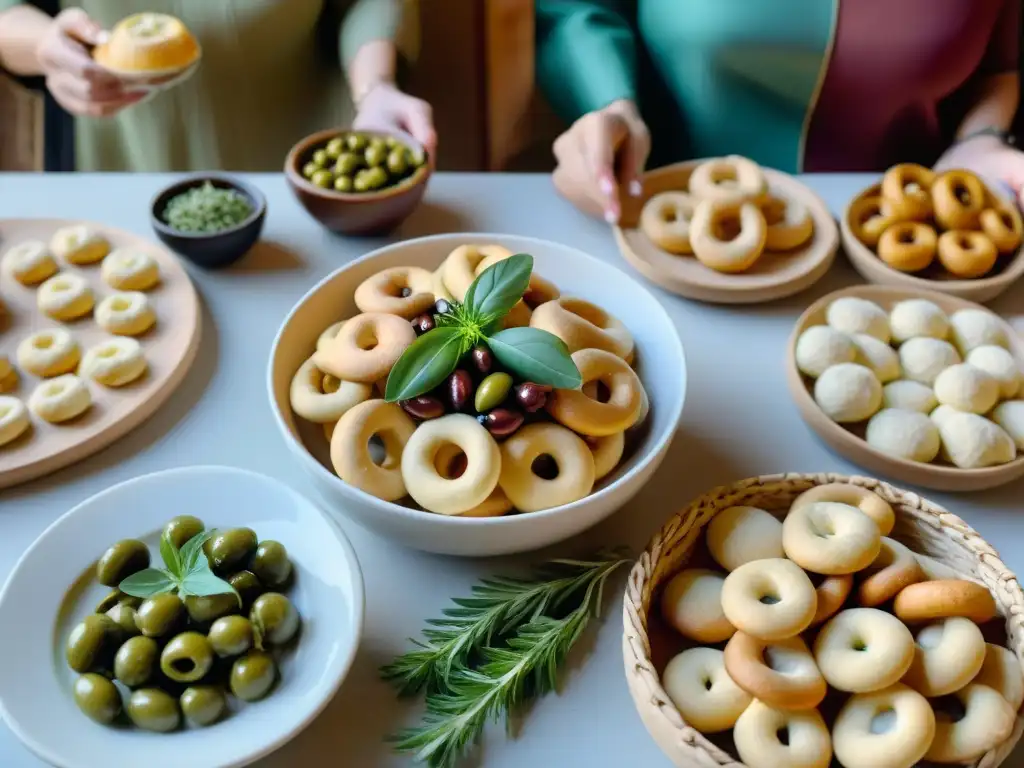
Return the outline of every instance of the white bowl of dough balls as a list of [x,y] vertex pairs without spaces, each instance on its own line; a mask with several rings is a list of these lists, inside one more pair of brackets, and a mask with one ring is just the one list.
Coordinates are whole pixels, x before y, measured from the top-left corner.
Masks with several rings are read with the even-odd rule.
[[1024,698],[1023,641],[1016,629],[1016,612],[1024,593],[991,547],[950,514],[919,496],[867,478],[789,474],[755,478],[717,489],[692,502],[656,534],[630,575],[625,598],[624,664],[633,699],[649,732],[676,765],[740,765],[749,768],[910,768],[920,763],[999,766],[1020,737],[1019,711]]
[[800,317],[790,343],[787,375],[791,392],[806,423],[833,449],[866,469],[920,486],[949,491],[979,490],[1007,483],[1024,474],[1024,344],[1005,321],[984,307],[942,294],[866,285],[837,292],[821,298]]
[[[661,463],[680,419],[686,388],[686,367],[679,337],[668,315],[645,289],[616,268],[567,246],[523,236],[454,234],[422,238],[385,247],[335,271],[308,292],[286,318],[274,342],[268,369],[269,396],[282,436],[330,510],[412,548],[461,556],[495,555],[536,549],[580,533],[628,502]],[[499,293],[505,306],[483,335],[448,353],[435,345],[442,338]],[[524,356],[544,365],[524,368]]]

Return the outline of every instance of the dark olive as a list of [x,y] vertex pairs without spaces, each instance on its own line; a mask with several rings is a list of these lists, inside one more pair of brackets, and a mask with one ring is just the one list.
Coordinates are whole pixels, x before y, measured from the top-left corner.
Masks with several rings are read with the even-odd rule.
[[161,637],[171,633],[181,624],[185,617],[185,608],[178,596],[168,593],[164,593],[145,599],[136,611],[136,624],[142,634],[148,637]]
[[472,402],[474,391],[474,386],[471,375],[465,369],[457,369],[450,376],[447,382],[447,389],[449,401],[455,411],[464,411]]
[[443,402],[439,398],[428,395],[421,395],[407,400],[400,401],[399,404],[405,411],[415,418],[421,420],[427,420],[442,417],[445,413],[445,407]]
[[486,346],[479,345],[472,348],[471,355],[474,365],[480,373],[485,375],[489,373],[493,365],[493,356],[491,352]]
[[491,435],[497,438],[507,437],[516,431],[524,422],[525,418],[523,413],[510,408],[497,408],[483,415],[478,416],[478,420],[488,431]]
[[424,313],[414,318],[411,322],[415,331],[419,335],[426,333],[434,329],[435,323],[432,315],[428,313]]
[[251,558],[257,547],[257,538],[255,532],[248,528],[237,528],[220,531],[204,544],[204,549],[211,567],[218,572],[230,572],[242,567]]
[[368,143],[368,139],[364,134],[353,133],[346,136],[346,144],[349,150],[356,152],[365,149]]
[[189,631],[180,634],[170,640],[161,653],[160,668],[164,675],[172,681],[189,683],[199,681],[209,672],[214,660],[214,653],[209,641],[205,636],[197,632]]
[[438,299],[435,303],[435,312],[438,314],[448,314],[451,310],[451,304],[447,300],[443,299]]
[[231,575],[227,580],[241,597],[244,611],[248,611],[255,599],[266,590],[254,573],[244,570]]
[[120,694],[114,684],[107,678],[95,673],[87,673],[78,678],[74,685],[73,692],[74,700],[81,711],[91,719],[100,724],[108,724],[114,721],[121,712],[122,708],[122,702]]
[[175,517],[167,523],[163,531],[163,535],[167,536],[176,547],[180,549],[192,538],[205,530],[205,526],[202,520],[196,517],[189,515],[181,515]]
[[135,636],[123,643],[116,653],[114,661],[114,675],[120,682],[129,687],[134,688],[146,684],[152,677],[158,668],[160,651],[157,642],[151,638],[143,636]]
[[232,666],[230,676],[230,690],[238,698],[244,701],[255,701],[265,696],[274,683],[276,675],[276,668],[272,657],[267,652],[253,650],[236,660]]
[[525,382],[516,387],[515,394],[517,399],[527,413],[533,413],[544,407],[547,401],[548,395],[552,389],[550,386],[537,384],[533,382]]
[[106,613],[112,608],[120,604],[124,604],[136,609],[142,602],[141,598],[135,597],[122,592],[118,589],[114,589],[103,598],[97,605],[95,609],[95,613]]
[[180,696],[180,707],[185,718],[192,724],[198,726],[207,726],[213,724],[223,715],[227,708],[227,700],[223,688],[217,685],[201,685],[188,687]]
[[158,732],[169,732],[174,730],[179,726],[181,717],[177,700],[166,692],[157,688],[143,688],[133,692],[128,701],[126,711],[130,719],[137,727],[147,730]]
[[249,564],[249,570],[257,576],[261,583],[271,588],[279,588],[287,582],[292,572],[292,566],[286,548],[281,543],[271,540],[264,540],[258,546]]
[[298,612],[288,598],[278,593],[269,592],[259,597],[254,603],[250,613],[250,620],[260,631],[265,641],[270,644],[278,645],[286,643],[294,636],[299,627],[300,620]]
[[150,555],[148,547],[142,542],[134,539],[126,539],[117,542],[107,549],[98,561],[96,572],[98,581],[106,586],[115,587],[124,579],[131,575],[148,567],[150,563]]
[[191,596],[185,597],[185,606],[192,621],[199,623],[207,623],[221,617],[241,610],[237,596],[233,593],[223,593],[214,595],[201,597]]
[[227,616],[217,619],[210,628],[208,635],[209,642],[215,653],[221,657],[229,657],[241,655],[250,649],[253,644],[253,630],[251,622],[243,616]]
[[347,152],[340,155],[337,160],[334,167],[334,171],[338,174],[351,176],[357,170],[362,166],[363,162],[362,158],[358,154]]
[[69,667],[76,672],[85,673],[97,668],[104,668],[108,667],[121,636],[121,631],[117,623],[105,614],[92,614],[85,617],[70,633],[66,645],[66,657]]
[[124,637],[131,637],[140,633],[135,619],[136,613],[136,609],[125,603],[118,603],[105,614],[115,621],[121,630]]

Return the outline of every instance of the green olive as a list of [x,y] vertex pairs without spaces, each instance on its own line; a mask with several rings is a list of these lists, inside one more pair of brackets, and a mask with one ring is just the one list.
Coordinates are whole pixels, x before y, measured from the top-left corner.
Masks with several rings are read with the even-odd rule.
[[371,143],[364,152],[365,161],[368,167],[382,166],[387,161],[388,151],[386,147],[382,144],[375,144]]
[[401,146],[397,138],[392,136],[388,136],[384,138],[385,146],[389,149],[393,149]]
[[378,189],[386,185],[388,180],[387,172],[383,168],[375,167],[359,171],[354,180],[354,187],[356,191],[370,191]]
[[395,176],[404,176],[409,170],[408,154],[404,148],[397,148],[390,151],[387,160],[387,167],[390,173]]
[[511,389],[513,381],[511,376],[503,372],[497,372],[489,375],[480,382],[475,394],[474,405],[477,412],[483,413],[495,408],[505,400]]
[[335,173],[339,174],[350,175],[363,166],[363,159],[357,154],[350,152],[345,152],[339,156],[335,164],[334,169]]
[[302,175],[307,179],[311,179],[314,174],[319,170],[320,170],[316,164],[312,162],[307,162],[303,167],[302,171]]
[[111,609],[117,605],[124,604],[136,609],[142,602],[141,598],[135,597],[122,592],[118,589],[114,589],[103,598],[97,605],[95,609],[95,613],[106,613]]
[[368,139],[365,135],[357,133],[351,133],[346,138],[346,144],[349,150],[356,152],[363,150],[368,145]]
[[98,561],[96,570],[98,582],[107,586],[116,587],[124,579],[131,575],[148,567],[150,563],[150,555],[148,547],[142,542],[134,539],[126,539],[117,542],[107,549]]
[[329,159],[336,159],[341,155],[345,148],[344,140],[340,137],[335,137],[328,142],[324,149]]
[[324,149],[317,149],[312,156],[312,162],[316,164],[318,167],[323,168],[327,166],[330,159],[327,153]]
[[238,612],[241,608],[237,596],[233,593],[222,593],[214,595],[201,597],[191,596],[185,597],[185,605],[190,618],[197,623],[207,623],[226,615]]
[[109,610],[106,614],[117,623],[124,637],[131,637],[140,633],[136,623],[136,609],[126,603],[119,603]]
[[122,702],[120,694],[114,684],[107,678],[95,673],[87,673],[78,678],[75,682],[73,690],[73,697],[79,709],[91,719],[100,724],[109,724],[115,720],[122,710]]
[[196,517],[189,515],[180,515],[169,521],[164,528],[163,535],[168,537],[175,546],[180,549],[191,539],[205,530],[205,526],[202,520]]
[[185,618],[185,609],[184,605],[178,596],[168,593],[164,593],[145,599],[136,611],[136,624],[142,634],[148,637],[161,637],[173,632]]
[[180,696],[180,707],[185,718],[192,724],[198,726],[207,726],[213,724],[223,715],[227,708],[227,700],[223,688],[217,685],[201,685],[188,687]]
[[150,680],[158,668],[160,652],[159,646],[154,639],[143,636],[137,636],[131,638],[121,645],[116,654],[114,661],[114,675],[120,682],[129,687],[135,688],[145,684]]
[[321,169],[315,172],[310,179],[314,185],[324,188],[331,188],[333,181],[333,176],[330,171]]
[[242,600],[243,610],[247,612],[256,598],[260,596],[265,591],[264,587],[256,576],[251,571],[243,570],[234,574],[227,579],[228,583],[234,588]]
[[255,701],[265,696],[274,683],[276,675],[276,668],[272,657],[267,652],[253,650],[236,660],[232,666],[230,676],[230,690],[238,698],[244,701]]
[[121,637],[121,631],[117,623],[105,614],[92,614],[85,617],[69,634],[66,645],[66,657],[69,667],[76,672],[85,673],[97,668],[107,668],[113,656],[116,645]]
[[203,546],[211,567],[218,572],[232,572],[237,569],[244,567],[257,548],[257,538],[255,532],[248,528],[236,528],[220,531]]
[[293,638],[299,627],[300,619],[297,611],[289,599],[282,594],[270,592],[259,597],[254,603],[250,613],[250,620],[260,631],[265,641],[274,645],[282,645]]
[[243,616],[227,616],[217,619],[210,628],[208,635],[209,642],[215,653],[220,657],[229,657],[241,655],[250,649],[253,644],[253,630],[251,622]]
[[264,540],[258,546],[249,564],[249,569],[257,576],[261,583],[271,588],[279,588],[287,582],[292,572],[292,567],[286,548],[281,543],[271,540]]
[[214,660],[214,653],[209,641],[205,636],[197,632],[190,631],[179,634],[169,641],[162,651],[160,659],[160,668],[165,676],[175,682],[189,683],[199,681],[210,671]]
[[133,692],[128,701],[126,712],[133,723],[138,727],[146,730],[165,733],[175,730],[179,726],[181,717],[177,700],[163,690],[156,688],[143,688]]
[[339,175],[334,180],[334,189],[339,192],[348,193],[353,191],[353,180],[351,176],[343,175]]

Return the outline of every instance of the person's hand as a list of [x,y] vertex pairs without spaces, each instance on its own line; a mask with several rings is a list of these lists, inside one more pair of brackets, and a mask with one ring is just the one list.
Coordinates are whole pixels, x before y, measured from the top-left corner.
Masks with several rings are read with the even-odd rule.
[[988,184],[1005,186],[1013,195],[1019,206],[1024,207],[1024,152],[1007,145],[996,136],[979,136],[954,145],[944,153],[934,167],[938,171],[957,169],[963,169],[971,171],[983,178]]
[[639,196],[642,192],[639,180],[650,150],[649,132],[632,101],[617,101],[600,110],[588,113],[577,120],[554,142],[553,150],[557,163],[553,178],[557,190],[580,209],[589,214],[603,217],[610,223],[617,222],[621,213],[619,199],[620,189],[628,190],[629,195]]
[[356,117],[353,124],[354,129],[398,130],[407,133],[423,145],[429,155],[433,156],[437,146],[437,136],[433,123],[432,109],[427,102],[404,93],[390,83],[380,83],[369,90],[359,103]]
[[79,8],[71,8],[57,15],[37,46],[37,56],[45,75],[47,88],[59,104],[70,113],[83,116],[98,117],[110,116],[143,98],[146,93],[127,91],[123,82],[113,74],[103,69],[92,60],[85,46],[99,44],[105,34],[102,28]]

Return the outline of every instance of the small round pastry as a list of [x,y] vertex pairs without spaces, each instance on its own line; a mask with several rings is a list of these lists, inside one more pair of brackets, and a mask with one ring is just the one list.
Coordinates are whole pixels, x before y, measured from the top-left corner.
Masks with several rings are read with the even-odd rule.
[[706,199],[729,202],[759,201],[768,191],[767,181],[760,167],[753,161],[737,155],[730,155],[725,157],[708,160],[697,166],[693,171],[689,179],[688,187],[691,194],[700,200]]
[[880,409],[882,401],[882,384],[870,368],[856,363],[842,363],[830,367],[816,380],[814,388],[814,399],[828,417],[838,423],[853,423],[866,420]]
[[853,363],[857,356],[857,348],[851,336],[826,325],[814,325],[804,330],[797,340],[795,348],[795,360],[799,371],[812,378],[817,378],[830,367],[842,363]]
[[433,291],[433,274],[426,270],[416,267],[394,267],[382,270],[363,281],[354,291],[354,301],[360,312],[393,314],[408,320],[431,310],[435,302]]
[[523,300],[517,302],[501,320],[501,329],[520,327],[529,327],[532,319],[532,310]]
[[791,509],[820,502],[831,502],[855,507],[874,521],[878,528],[881,536],[888,536],[895,524],[895,514],[891,506],[877,494],[865,488],[850,483],[829,483],[813,487],[801,494],[792,502]]
[[199,59],[201,51],[198,42],[181,21],[173,16],[160,13],[144,12],[131,15],[118,22],[112,30],[109,38],[94,49],[93,56],[101,66],[123,75],[152,73],[158,74],[183,70],[193,64]]
[[814,231],[813,219],[806,205],[794,197],[774,189],[760,206],[767,225],[765,249],[769,251],[789,251],[804,245],[812,238]]
[[902,543],[887,537],[882,537],[879,556],[861,573],[862,579],[857,592],[858,603],[865,607],[876,607],[890,600],[907,586],[925,580],[926,577],[914,553]]
[[931,189],[931,193],[935,219],[943,230],[972,230],[978,227],[981,212],[984,208],[987,197],[984,185],[978,177],[968,171],[960,170],[952,170],[938,175],[934,180]]
[[923,336],[946,340],[950,332],[950,324],[947,315],[939,306],[928,300],[922,299],[908,299],[899,302],[891,309],[889,317],[892,340],[898,344],[914,337]]
[[804,710],[816,708],[826,696],[827,686],[805,642],[799,637],[769,642],[760,640],[742,632],[736,632],[729,640],[724,651],[724,660],[727,672],[736,684],[755,698],[771,707],[784,710]]
[[92,403],[91,394],[82,379],[73,374],[65,374],[39,383],[30,396],[27,406],[35,415],[48,422],[56,424],[71,420],[88,410]]
[[1015,396],[1021,388],[1022,374],[1013,355],[1004,348],[994,345],[983,345],[974,348],[968,352],[965,362],[974,368],[983,371],[996,380],[999,386],[999,398],[1004,399],[1009,399]]
[[1024,452],[1024,400],[1012,400],[997,405],[990,415],[991,420],[1005,431],[1014,442],[1019,452]]
[[988,310],[968,308],[954,312],[950,317],[951,333],[953,342],[961,354],[965,355],[975,348],[984,345],[995,345],[1009,349],[1009,342],[1005,331],[999,319]]
[[45,378],[53,377],[73,371],[79,363],[81,352],[78,344],[67,331],[60,327],[36,332],[22,340],[17,349],[17,360],[20,367],[33,375]]
[[115,293],[101,300],[96,307],[94,315],[97,324],[109,333],[124,336],[137,336],[146,333],[156,322],[156,315],[148,298],[143,292],[133,292]]
[[939,455],[941,444],[939,429],[926,414],[916,411],[889,408],[880,410],[868,422],[865,435],[866,444],[879,451],[893,457],[921,463],[930,463]]
[[327,378],[310,359],[302,364],[292,380],[290,387],[290,404],[297,415],[316,423],[335,423],[351,408],[371,398],[373,394],[373,385],[368,383],[349,382],[330,377],[331,382],[337,382],[337,386],[329,386]]
[[[710,198],[701,201],[696,207],[690,229],[690,238],[694,254],[701,263],[716,271],[729,274],[737,273],[749,270],[764,252],[767,233],[767,226],[761,210],[753,203],[724,201]],[[722,231],[736,232],[735,237],[725,237]]]
[[607,436],[589,439],[587,443],[593,455],[595,467],[595,483],[605,477],[615,469],[622,457],[625,446],[625,433],[621,432]]
[[793,505],[783,522],[782,539],[786,556],[805,570],[825,575],[839,575],[857,572],[871,564],[877,557],[881,547],[879,528],[873,520],[858,509],[847,504],[823,501]]
[[847,220],[851,230],[856,238],[867,247],[873,248],[877,246],[882,235],[896,220],[891,207],[879,196],[870,195],[857,198],[850,206],[847,216]]
[[901,219],[925,221],[932,215],[932,202],[930,192],[931,186],[935,179],[935,173],[926,167],[913,163],[904,163],[893,166],[884,174],[881,184],[881,195],[892,208],[894,215]]
[[883,386],[883,408],[907,410],[925,414],[931,413],[938,404],[933,389],[919,382],[906,379],[900,379],[889,383]]
[[[733,737],[739,757],[748,768],[828,768],[832,758],[831,738],[827,726],[818,710],[790,711],[776,709],[754,699],[738,718],[734,727]],[[780,739],[780,734],[785,734],[785,740]]]
[[841,611],[826,623],[819,632],[814,642],[814,655],[820,671],[831,686],[841,691],[856,693],[866,693],[883,689],[898,682],[910,666],[914,657],[914,640],[908,628],[894,616],[876,608],[854,608]]
[[[983,468],[1008,463],[1016,458],[1017,453],[1014,439],[998,424],[980,415],[960,412],[949,406],[939,406],[930,418],[938,425],[942,444],[943,456],[956,466],[962,469]],[[951,410],[938,413],[943,407]]]
[[896,595],[893,606],[894,613],[901,620],[909,623],[922,622],[951,617],[965,617],[977,623],[985,623],[998,615],[996,604],[989,591],[983,586],[971,581],[960,579],[947,579],[920,582],[907,586]]
[[0,394],[11,392],[17,388],[19,381],[19,376],[17,371],[10,362],[6,355],[0,355]]
[[334,338],[313,353],[312,359],[317,368],[342,380],[369,383],[385,378],[402,354],[416,339],[415,330],[407,320],[395,315],[383,313],[364,313],[347,320]]
[[126,291],[146,291],[157,285],[161,278],[159,267],[155,259],[147,253],[126,248],[119,248],[114,250],[105,257],[101,266],[101,274],[104,281],[114,289]]
[[319,335],[316,344],[316,348],[318,351],[322,349],[326,346],[336,337],[346,321],[342,320],[332,324]]
[[888,315],[882,308],[873,302],[856,297],[841,297],[832,302],[826,310],[826,322],[835,329],[850,335],[862,333],[872,336],[888,344],[891,337]]
[[867,334],[853,334],[852,339],[857,351],[857,362],[870,368],[882,384],[898,379],[901,374],[901,369],[898,354],[892,347],[876,338]]
[[555,284],[535,273],[531,273],[528,287],[526,291],[523,295],[522,301],[532,310],[547,302],[557,300],[561,294],[558,288]]
[[929,225],[915,221],[902,221],[894,223],[882,233],[877,246],[879,258],[889,266],[901,272],[912,273],[926,269],[935,259],[939,239],[934,229]]
[[817,602],[817,608],[811,626],[815,626],[829,619],[841,609],[853,587],[853,574],[845,574],[823,577],[816,575],[822,581],[816,586]]
[[96,301],[92,289],[84,278],[74,273],[60,273],[43,282],[37,290],[37,306],[41,312],[56,320],[65,321],[74,320],[91,312]]
[[138,379],[146,372],[148,365],[141,346],[135,339],[128,337],[114,337],[86,351],[79,367],[79,374],[107,387],[122,387]]
[[[500,469],[499,484],[516,508],[523,512],[537,511],[574,502],[590,494],[593,488],[595,473],[594,457],[586,443],[569,429],[549,422],[539,422],[522,427],[500,445]],[[554,480],[542,477],[532,470],[536,459],[545,455],[550,456],[559,469]]]
[[998,692],[1010,705],[1015,712],[1019,710],[1024,700],[1024,678],[1022,674],[1021,663],[1014,652],[1002,646],[987,642],[985,657],[981,668],[973,682],[987,686]]
[[938,239],[937,249],[939,260],[945,269],[953,275],[963,279],[969,279],[981,277],[989,273],[994,266],[999,253],[992,241],[984,233],[968,230],[950,230],[943,233]]
[[584,385],[595,380],[606,384],[610,394],[606,403],[589,397],[581,390],[556,389],[549,396],[546,408],[555,420],[574,431],[587,436],[600,437],[622,432],[636,423],[642,409],[643,387],[636,374],[623,359],[609,352],[598,349],[582,349],[572,354],[572,359],[580,372]]
[[509,258],[512,254],[508,249],[498,245],[485,245],[470,244],[461,246],[451,252],[442,265],[442,276],[444,285],[453,298],[459,301],[464,301],[466,293],[476,277],[476,269],[480,262],[489,257],[493,257],[499,260]]
[[690,226],[697,201],[687,193],[676,191],[667,191],[654,196],[645,203],[641,212],[640,227],[650,240],[660,249],[678,255],[686,255],[694,253],[690,242]]
[[563,296],[535,307],[529,325],[551,333],[565,342],[571,354],[583,349],[601,349],[625,359],[633,353],[634,341],[629,331],[622,322],[598,306],[582,299]]
[[956,719],[946,714],[941,707],[937,708],[935,735],[925,755],[926,760],[943,763],[970,763],[1009,738],[1014,730],[1016,714],[1007,701],[996,691],[982,684],[973,683],[953,693],[964,715]]
[[898,354],[904,378],[924,384],[931,387],[940,373],[946,369],[961,362],[960,356],[955,348],[949,342],[929,337],[916,337],[908,340],[899,346]]
[[722,611],[721,594],[724,577],[715,571],[698,568],[690,568],[677,573],[665,586],[660,603],[662,618],[683,636],[699,643],[714,644],[728,640],[737,631]]
[[972,681],[981,669],[986,653],[986,645],[980,629],[971,620],[961,617],[950,617],[925,626],[916,632],[914,661],[901,681],[928,698],[944,696],[962,688]]
[[101,261],[110,251],[110,243],[104,236],[85,225],[75,225],[58,229],[52,236],[49,247],[52,253],[66,262],[75,265],[87,265]]
[[55,260],[49,251],[45,243],[38,241],[27,241],[14,246],[5,252],[0,263],[0,270],[23,285],[30,286],[35,285],[47,279],[57,273],[59,268]]
[[1011,254],[1019,248],[1024,234],[1020,213],[1011,205],[1000,205],[982,211],[979,218],[981,230],[995,246],[1001,254]]
[[[403,452],[417,426],[399,405],[374,398],[352,407],[338,421],[331,440],[330,452],[333,468],[343,481],[371,495],[386,501],[396,501],[407,494],[401,466]],[[375,462],[369,451],[369,440],[376,435],[383,444],[386,458],[379,464]]]
[[899,682],[886,689],[870,693],[858,693],[847,699],[834,721],[832,734],[836,759],[846,768],[913,768],[925,754],[932,742],[936,728],[935,716],[928,701],[917,692]]
[[991,410],[998,401],[1000,390],[999,382],[985,371],[966,363],[961,363],[946,368],[935,378],[934,387],[936,398],[940,404],[947,405],[966,413],[984,414]]
[[435,300],[443,299],[450,302],[455,299],[450,293],[444,283],[443,276],[444,264],[432,273],[432,292],[435,296]]
[[31,424],[28,411],[23,403],[16,397],[0,395],[0,446],[6,445],[14,441],[28,430]]
[[706,544],[709,552],[715,561],[727,571],[733,571],[743,564],[756,560],[785,558],[782,542],[782,523],[774,516],[765,510],[749,506],[734,506],[725,509],[714,516],[706,528]]
[[737,686],[725,669],[723,651],[711,648],[697,647],[681,652],[669,661],[661,677],[663,687],[685,721],[703,734],[717,733],[732,728],[736,721],[751,702],[751,696]]
[[806,573],[794,562],[784,559],[765,559],[745,563],[730,573],[723,583],[721,601],[722,609],[731,624],[741,631],[763,640],[780,640],[796,636],[809,626],[816,612],[816,591]]

